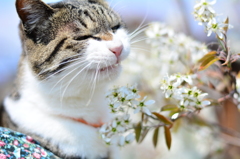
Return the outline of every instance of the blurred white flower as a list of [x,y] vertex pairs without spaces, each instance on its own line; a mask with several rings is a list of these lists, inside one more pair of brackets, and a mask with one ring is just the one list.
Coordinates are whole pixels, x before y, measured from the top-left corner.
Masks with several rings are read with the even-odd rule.
[[177,92],[177,88],[181,83],[182,81],[179,80],[174,82],[172,81],[176,79],[176,77],[174,76],[165,76],[161,82],[160,81],[161,86],[160,89],[162,89],[165,94],[165,98],[169,98],[170,97]]
[[133,143],[132,142],[135,138],[134,134],[132,133],[131,133],[126,136],[120,136],[119,139],[118,145],[122,147],[126,145],[127,144]]
[[[203,99],[208,95],[207,93],[203,93],[196,87],[192,86],[193,83],[192,78],[195,75],[187,75],[175,74],[177,75],[165,76],[163,79],[160,84],[161,84],[161,87],[160,87],[163,91],[165,95],[165,98],[169,98],[173,99],[178,102],[180,108],[191,108],[189,107],[197,108],[201,108],[205,106],[210,104],[210,102]],[[183,83],[183,82],[186,82],[184,86]]]
[[212,19],[208,22],[207,27],[206,29],[208,33],[207,32],[207,36],[209,36],[213,33],[211,32],[215,32],[221,40],[222,38],[223,40],[223,34],[225,33],[224,28],[226,25],[227,24],[222,23],[218,23],[214,17],[213,19]]
[[134,140],[135,139],[135,135],[132,133],[128,134],[125,138],[125,143],[128,144],[132,143]]
[[200,25],[203,25],[203,23],[208,22],[208,18],[209,20],[208,16],[204,15],[201,15],[197,13],[199,12],[194,12],[194,17],[196,21],[198,21],[199,26]]
[[170,28],[165,25],[167,24],[156,22],[152,22],[154,23],[151,23],[149,27],[146,31],[146,35],[149,37],[151,42],[154,42],[151,39],[159,40],[161,42],[169,42],[172,40],[166,40],[162,37],[171,37],[175,34],[174,33],[173,29]]
[[147,97],[145,96],[143,100],[142,100],[138,103],[136,108],[134,112],[135,113],[139,113],[140,111],[146,113],[147,115],[151,115],[152,114],[148,108],[146,107],[149,105],[151,105],[155,103],[155,101],[154,100],[150,100],[146,101]]
[[102,138],[104,141],[106,145],[111,145],[112,144],[111,139],[112,138],[108,138],[103,135]]
[[203,107],[207,106],[211,104],[211,102],[206,100],[204,101],[196,101],[191,103],[191,105],[192,105],[197,108],[205,108]]
[[212,7],[216,2],[216,0],[214,0],[210,2],[206,0],[201,0],[201,1],[197,3],[194,7],[194,16],[197,21],[199,21],[200,26],[201,25],[204,24],[206,32],[207,32],[207,36],[209,36],[213,33],[212,32],[216,33],[217,36],[221,39],[223,39],[225,32],[224,27],[228,26],[228,28],[229,28],[233,27],[229,24],[224,23],[226,22],[218,22],[216,19],[217,15]]
[[109,106],[111,110],[112,113],[116,113],[118,109],[121,104],[117,99],[111,99],[110,97],[109,102]]
[[212,7],[216,2],[216,0],[215,0],[211,2],[209,2],[205,0],[201,0],[201,1],[197,3],[194,7],[194,13],[195,21],[196,19],[199,23],[197,24],[201,25],[205,23],[208,23],[211,19],[216,17],[217,16],[213,8]]
[[210,2],[206,0],[201,0],[201,1],[197,3],[194,7],[195,10],[197,10],[198,14],[201,15],[205,12],[215,13],[214,9],[210,6],[214,5],[216,2],[216,0],[214,0]]
[[[146,73],[146,79],[148,76],[150,68],[154,74],[155,72],[155,78],[157,78],[156,74],[160,74],[159,76],[163,75],[167,73],[188,72],[189,68],[198,60],[208,51],[204,45],[196,41],[182,33],[175,33],[172,29],[168,27],[164,24],[157,22],[155,22],[150,24],[148,29],[146,30],[146,34],[148,38],[147,42],[152,46],[152,50],[151,55],[145,56],[144,61],[141,61],[140,65],[144,65],[144,76]],[[151,62],[146,63],[146,59]],[[133,62],[136,62],[135,58]],[[154,78],[153,81],[157,81]]]
[[187,89],[183,87],[179,87],[183,82],[184,81],[188,83],[190,85],[192,85],[192,79],[190,75],[185,75],[175,74],[177,75],[165,76],[164,76],[160,83],[161,84],[160,88],[165,94],[165,98],[169,98],[171,97],[175,98],[179,100],[182,100],[183,96],[183,93],[187,91]]

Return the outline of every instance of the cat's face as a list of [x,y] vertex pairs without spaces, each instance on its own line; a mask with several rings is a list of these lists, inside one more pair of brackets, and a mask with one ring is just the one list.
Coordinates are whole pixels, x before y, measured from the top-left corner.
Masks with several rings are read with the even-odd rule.
[[17,0],[16,4],[18,13],[22,21],[21,30],[21,35],[26,59],[27,59],[31,69],[38,79],[42,81],[68,82],[72,83],[81,82],[85,83],[98,82],[107,82],[116,78],[119,74],[121,70],[120,62],[128,56],[130,49],[130,45],[129,40],[125,26],[120,17],[112,11],[104,1],[100,0],[68,0],[54,4],[48,5],[39,0]]

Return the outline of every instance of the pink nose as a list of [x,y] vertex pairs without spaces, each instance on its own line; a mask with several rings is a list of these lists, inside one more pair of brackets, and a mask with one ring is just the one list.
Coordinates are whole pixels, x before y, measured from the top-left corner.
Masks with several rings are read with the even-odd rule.
[[117,58],[118,57],[121,55],[123,49],[123,45],[119,45],[119,46],[110,47],[109,50],[115,54]]

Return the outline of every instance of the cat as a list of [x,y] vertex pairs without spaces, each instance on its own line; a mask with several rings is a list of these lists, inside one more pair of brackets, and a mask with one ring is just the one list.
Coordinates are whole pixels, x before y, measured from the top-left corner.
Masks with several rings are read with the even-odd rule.
[[47,4],[40,0],[16,0],[16,9],[21,21],[19,26],[22,45],[22,52],[19,64],[13,92],[5,98],[0,113],[0,125],[31,136],[40,142],[42,146],[49,150],[61,158],[118,158],[113,152],[115,148],[105,146],[98,134],[98,127],[111,120],[111,115],[109,112],[105,97],[105,93],[110,83],[119,77],[122,68],[121,63],[129,54],[130,50],[130,42],[126,26],[118,14],[115,13],[104,0],[67,0],[51,4]]

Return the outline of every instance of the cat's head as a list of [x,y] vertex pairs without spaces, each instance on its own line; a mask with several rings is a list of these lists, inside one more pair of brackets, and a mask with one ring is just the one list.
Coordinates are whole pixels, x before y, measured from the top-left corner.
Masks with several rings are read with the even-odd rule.
[[121,71],[120,62],[128,56],[130,49],[130,44],[125,25],[117,14],[112,11],[105,1],[101,0],[68,0],[52,4],[46,4],[40,0],[17,0],[16,3],[17,12],[21,20],[20,28],[21,32],[20,31],[24,51],[23,51],[25,59],[28,63],[34,75],[41,81],[47,81],[51,80],[77,82],[107,82],[116,78]]

